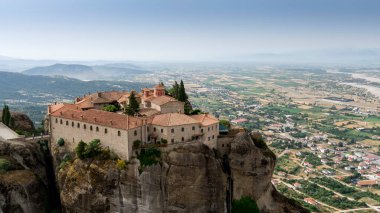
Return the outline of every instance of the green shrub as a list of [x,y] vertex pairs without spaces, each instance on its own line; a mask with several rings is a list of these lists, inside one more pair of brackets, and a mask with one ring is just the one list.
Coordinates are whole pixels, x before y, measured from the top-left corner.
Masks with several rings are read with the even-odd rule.
[[141,150],[140,154],[136,157],[139,159],[141,165],[141,169],[146,166],[150,166],[159,163],[161,158],[161,151],[158,149],[154,147],[149,147],[149,148]]
[[110,112],[115,112],[119,110],[119,107],[118,107],[114,105],[107,105],[103,107],[102,110]]
[[116,167],[120,170],[122,170],[126,168],[127,166],[127,164],[125,160],[118,159],[116,165]]
[[133,142],[133,147],[131,148],[135,149],[139,149],[141,145],[141,141],[140,140],[136,140],[134,141]]
[[160,143],[163,144],[167,144],[169,142],[165,139],[161,138]]
[[10,167],[10,162],[6,159],[0,159],[0,172],[4,171],[8,171]]
[[84,157],[87,158],[92,158],[98,156],[102,153],[102,149],[101,144],[99,139],[94,139],[87,145],[84,153]]
[[257,206],[256,202],[249,197],[247,196],[243,196],[245,197],[242,197],[238,200],[233,200],[232,203],[232,213],[258,213],[260,212],[258,207]]
[[57,143],[59,146],[63,146],[65,142],[63,138],[59,138],[57,142]]
[[78,144],[75,150],[78,158],[83,159],[85,158],[85,153],[87,145],[86,143],[81,140]]

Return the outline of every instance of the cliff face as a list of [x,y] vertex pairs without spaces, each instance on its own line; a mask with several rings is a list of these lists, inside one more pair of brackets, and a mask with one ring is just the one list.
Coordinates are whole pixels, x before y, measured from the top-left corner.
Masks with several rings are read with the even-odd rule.
[[163,150],[161,163],[154,166],[146,167],[140,175],[139,168],[139,161],[135,159],[130,162],[126,169],[118,170],[114,161],[82,160],[77,159],[58,171],[58,182],[60,189],[62,207],[65,212],[227,212],[231,199],[239,199],[243,196],[249,196],[254,199],[262,212],[303,212],[304,210],[291,202],[276,191],[270,182],[275,163],[275,156],[265,147],[258,147],[247,133],[240,133],[231,141],[231,152],[223,156],[219,153],[202,144],[191,144],[171,146]]
[[1,166],[2,171],[0,171],[0,212],[28,212],[32,213],[37,212],[45,212],[46,207],[47,185],[47,181],[43,156],[40,151],[38,145],[34,144],[16,141],[0,141],[0,158],[2,161]]

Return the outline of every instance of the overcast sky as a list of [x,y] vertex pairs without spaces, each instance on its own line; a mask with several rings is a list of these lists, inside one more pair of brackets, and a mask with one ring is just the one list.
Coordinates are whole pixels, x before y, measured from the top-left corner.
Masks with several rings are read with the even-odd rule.
[[23,58],[40,59],[118,59],[141,60],[205,60],[241,56],[258,53],[279,53],[326,49],[367,49],[380,48],[380,1],[373,0],[206,0],[0,0],[0,55]]

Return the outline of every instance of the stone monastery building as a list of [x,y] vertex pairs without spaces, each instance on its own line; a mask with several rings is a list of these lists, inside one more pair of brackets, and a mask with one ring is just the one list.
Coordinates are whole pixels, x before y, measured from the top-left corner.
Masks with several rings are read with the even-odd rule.
[[[65,141],[65,146],[73,150],[81,140],[88,142],[94,139],[99,139],[104,147],[108,147],[116,153],[120,158],[129,159],[132,155],[132,146],[134,141],[139,140],[143,144],[160,142],[163,139],[167,140],[168,144],[179,143],[177,142],[201,141],[207,144],[215,144],[219,133],[219,123],[218,119],[209,114],[189,115],[184,115],[184,102],[181,102],[169,96],[165,95],[165,88],[163,84],[158,84],[152,89],[145,88],[139,93],[134,91],[128,92],[99,92],[92,94],[86,95],[82,98],[77,98],[73,104],[65,103],[56,104],[48,106],[49,126],[49,130],[53,143],[62,137]],[[135,93],[136,98],[140,105],[140,113],[136,116],[130,116],[126,115],[121,112],[108,112],[101,109],[108,104],[117,104],[122,107],[128,104],[130,93]]]

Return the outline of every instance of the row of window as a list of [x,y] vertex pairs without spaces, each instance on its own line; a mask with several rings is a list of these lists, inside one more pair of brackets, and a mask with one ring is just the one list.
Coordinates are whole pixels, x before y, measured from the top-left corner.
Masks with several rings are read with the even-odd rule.
[[[85,124],[83,124],[83,129],[87,130],[87,125]],[[104,133],[106,134],[108,133],[108,129],[106,128],[104,128]],[[100,127],[96,126],[95,131],[98,132],[99,132],[99,128]],[[91,124],[89,128],[91,132],[92,130],[93,132],[93,127]],[[80,128],[80,123],[78,121],[77,125],[77,128]],[[137,130],[134,131],[134,136],[137,136]],[[71,122],[71,126],[73,127],[75,126],[74,122]],[[63,120],[61,118],[60,120],[60,124],[63,124]],[[69,126],[69,121],[66,121],[66,126]],[[121,136],[121,131],[118,131],[118,136]],[[55,122],[58,123],[58,119],[56,118]]]

